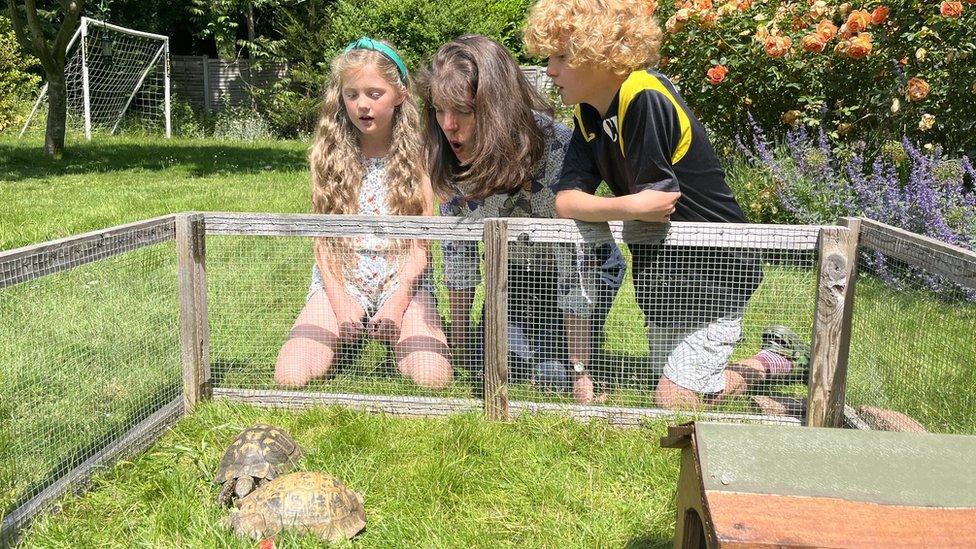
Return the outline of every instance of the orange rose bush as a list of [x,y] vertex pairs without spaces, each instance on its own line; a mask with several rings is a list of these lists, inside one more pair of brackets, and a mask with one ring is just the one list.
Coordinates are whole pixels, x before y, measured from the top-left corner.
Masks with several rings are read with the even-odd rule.
[[[831,139],[840,142],[866,141],[869,147],[907,137],[940,146],[947,152],[976,152],[976,43],[969,29],[976,27],[976,5],[968,2],[926,0],[924,10],[907,0],[842,2],[835,0],[772,0],[756,3],[746,0],[675,0],[658,4],[657,14],[667,29],[661,53],[668,63],[661,70],[675,80],[689,104],[718,139],[730,143],[737,134],[748,133],[747,112],[764,129],[779,136],[792,127],[822,128]],[[937,117],[937,124],[918,124],[924,113]]]

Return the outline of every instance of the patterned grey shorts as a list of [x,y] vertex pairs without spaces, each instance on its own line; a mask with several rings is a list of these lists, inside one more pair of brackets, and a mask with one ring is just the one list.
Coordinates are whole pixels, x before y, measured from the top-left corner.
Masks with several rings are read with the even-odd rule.
[[675,328],[649,324],[649,341],[653,365],[663,364],[663,375],[669,380],[682,387],[698,393],[717,393],[725,389],[724,372],[737,343],[741,340],[743,316],[739,315],[720,318],[706,324]]

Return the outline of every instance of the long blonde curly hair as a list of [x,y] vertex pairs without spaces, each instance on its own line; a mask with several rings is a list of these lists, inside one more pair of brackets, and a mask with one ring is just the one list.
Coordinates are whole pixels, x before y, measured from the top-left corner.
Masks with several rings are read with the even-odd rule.
[[[326,88],[319,121],[309,156],[311,176],[312,209],[314,213],[341,214],[356,214],[364,172],[364,158],[360,148],[360,131],[356,128],[346,110],[342,95],[343,81],[365,67],[372,65],[382,77],[403,99],[393,113],[391,146],[385,162],[385,175],[387,206],[393,215],[421,215],[425,213],[426,200],[422,185],[426,172],[421,136],[419,111],[412,93],[409,76],[402,81],[397,67],[388,57],[374,50],[353,49],[335,57],[331,63],[329,83]],[[321,239],[316,239],[316,248],[326,252],[332,272],[339,274],[350,266],[352,256],[350,239]],[[401,253],[408,245],[398,241],[391,243]]]

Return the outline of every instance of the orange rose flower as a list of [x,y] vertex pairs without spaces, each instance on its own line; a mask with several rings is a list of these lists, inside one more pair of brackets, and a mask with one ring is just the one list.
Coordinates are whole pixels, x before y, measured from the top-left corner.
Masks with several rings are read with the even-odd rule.
[[960,17],[963,11],[962,3],[958,1],[942,1],[940,8],[940,14],[945,17],[956,18]]
[[787,36],[780,36],[768,36],[765,42],[765,51],[770,57],[777,58],[782,57],[790,51],[792,44],[791,39]]
[[701,28],[706,29],[711,29],[716,26],[716,22],[718,18],[718,14],[714,11],[707,11],[700,15],[699,20],[699,24]]
[[802,46],[805,51],[812,53],[819,53],[824,51],[827,41],[821,34],[813,33],[804,36],[802,40]]
[[667,20],[665,25],[666,29],[669,33],[674,33],[683,29],[689,20],[690,12],[687,8],[682,8],[676,12]]
[[834,52],[835,55],[846,55],[848,48],[849,50],[850,42],[847,40],[841,40],[835,45]]
[[863,31],[871,24],[872,16],[865,10],[854,10],[848,17],[846,24],[848,30],[852,35]]
[[712,0],[696,0],[696,8],[700,11],[708,10],[712,8],[713,4]]
[[810,7],[809,14],[812,19],[820,18],[824,16],[827,12],[828,8],[826,2],[823,0],[815,0],[810,2]]
[[711,67],[706,74],[708,80],[711,85],[717,85],[721,83],[725,78],[728,73],[728,68],[720,64]]
[[880,6],[875,8],[871,15],[871,23],[875,25],[879,25],[883,23],[887,18],[889,14],[889,8],[884,6]]
[[827,19],[823,19],[817,26],[816,32],[823,37],[825,42],[830,40],[836,36],[838,29],[831,21]]
[[731,15],[737,11],[736,6],[734,2],[726,2],[719,7],[716,11],[719,16],[726,16]]
[[754,0],[739,0],[736,7],[741,12],[747,11],[751,6]]
[[643,0],[642,5],[645,15],[652,15],[656,12],[657,6],[657,0]]
[[856,59],[862,58],[868,56],[872,50],[872,37],[870,33],[860,33],[858,36],[852,39],[846,53],[850,57]]
[[920,101],[926,98],[930,90],[930,85],[924,80],[920,78],[914,77],[907,82],[906,91],[906,98],[910,101]]
[[839,35],[841,39],[846,40],[850,39],[855,33],[851,31],[846,23],[841,25],[838,31],[838,35]]

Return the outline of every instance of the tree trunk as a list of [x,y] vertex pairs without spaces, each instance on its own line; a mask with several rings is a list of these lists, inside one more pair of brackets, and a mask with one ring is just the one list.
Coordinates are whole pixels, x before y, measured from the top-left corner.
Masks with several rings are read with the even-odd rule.
[[249,44],[248,45],[248,58],[253,58],[251,48],[255,40],[255,29],[254,8],[253,1],[248,1],[247,24],[247,31]]
[[64,147],[66,127],[67,99],[66,83],[63,68],[59,73],[47,75],[48,81],[48,88],[47,92],[49,105],[47,118],[44,149],[45,153],[56,159],[61,158]]

